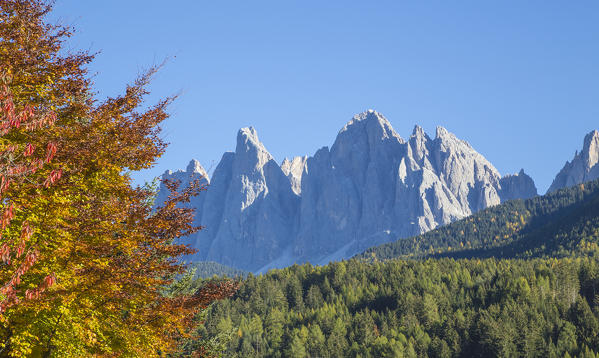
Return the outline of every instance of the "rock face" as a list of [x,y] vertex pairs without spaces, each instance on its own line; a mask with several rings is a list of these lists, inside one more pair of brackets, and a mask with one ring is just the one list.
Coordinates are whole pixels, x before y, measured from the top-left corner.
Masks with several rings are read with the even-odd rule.
[[346,258],[370,246],[425,232],[506,200],[535,196],[537,192],[531,178],[522,171],[516,175],[501,178],[497,170],[468,144],[439,126],[433,140],[417,125],[407,141],[401,138],[381,114],[370,110],[356,116],[342,128],[330,150],[326,147],[317,151],[313,157],[286,158],[280,167],[260,142],[254,128],[243,128],[238,135],[236,152],[225,153],[214,173],[208,191],[200,195],[205,197],[198,207],[197,221],[206,227],[192,239],[198,249],[197,260],[211,260],[250,271],[257,271],[304,262],[321,263]]
[[307,156],[299,157],[295,157],[290,161],[289,159],[285,158],[281,165],[281,168],[286,176],[289,178],[292,188],[292,189],[297,195],[301,195],[301,179],[306,166]]
[[468,144],[441,127],[437,128],[436,138],[432,139],[418,125],[406,142],[399,136],[384,117],[375,111],[368,111],[354,117],[340,132],[330,151],[325,147],[308,159],[302,181],[300,220],[298,233],[293,253],[303,261],[310,261],[322,253],[332,254],[332,258],[345,258],[368,247],[400,238],[419,234],[464,217],[479,210],[512,198],[518,194],[527,197],[537,195],[534,185],[517,186],[523,181],[514,180],[511,189],[502,190],[500,174],[488,161]]
[[593,180],[599,178],[599,131],[595,130],[586,135],[584,139],[583,148],[581,152],[577,152],[571,162],[567,162],[557,175],[549,189],[548,193],[567,187]]
[[500,195],[502,201],[517,199],[527,199],[536,195],[537,189],[532,178],[526,174],[522,168],[518,174],[510,175],[501,178],[500,183],[501,188]]
[[209,190],[200,196],[205,196],[204,202],[197,206],[196,221],[206,227],[193,237],[194,245],[199,251],[193,259],[197,260],[215,261],[227,265],[247,269],[252,269],[266,265],[281,255],[284,248],[288,246],[295,228],[296,214],[300,198],[293,192],[288,178],[259,140],[255,128],[243,128],[238,132],[236,149],[234,153],[229,152],[224,154],[213,175]]

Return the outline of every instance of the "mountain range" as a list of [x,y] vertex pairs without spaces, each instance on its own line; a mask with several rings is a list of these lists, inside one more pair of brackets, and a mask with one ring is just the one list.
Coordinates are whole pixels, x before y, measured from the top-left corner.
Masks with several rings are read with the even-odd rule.
[[[196,178],[207,184],[207,191],[194,198],[189,204],[196,209],[195,224],[205,227],[189,240],[199,252],[189,259],[196,261],[213,261],[252,272],[263,272],[270,268],[305,262],[321,264],[350,257],[370,247],[403,238],[415,236],[470,215],[483,209],[513,199],[526,199],[538,195],[533,180],[522,170],[516,174],[502,177],[494,166],[467,143],[440,126],[433,139],[417,125],[407,141],[400,137],[385,117],[376,111],[369,110],[353,117],[340,131],[331,148],[323,147],[313,155],[286,159],[279,165],[260,140],[254,127],[243,128],[238,132],[235,152],[224,153],[211,178],[198,161],[192,160],[185,171],[166,171],[161,178],[181,180],[183,187]],[[549,191],[555,190],[599,177],[599,132],[593,131],[585,137],[583,148],[558,174]],[[162,185],[157,196],[157,203],[162,202],[168,194]]]

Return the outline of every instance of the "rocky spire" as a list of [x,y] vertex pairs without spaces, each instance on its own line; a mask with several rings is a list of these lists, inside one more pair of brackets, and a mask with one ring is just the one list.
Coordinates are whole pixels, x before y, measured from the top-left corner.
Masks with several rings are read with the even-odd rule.
[[572,161],[567,162],[557,175],[549,189],[548,193],[556,190],[599,178],[599,131],[593,130],[585,136],[583,143],[583,147],[582,151],[576,153]]
[[214,172],[211,185],[205,194],[204,208],[196,214],[197,223],[206,227],[196,234],[194,246],[200,250],[196,257],[200,260],[210,260],[252,271],[262,267],[283,254],[283,249],[290,245],[284,240],[290,240],[293,234],[297,208],[299,204],[299,198],[292,190],[290,181],[259,139],[255,129],[251,127],[240,129],[237,136],[237,145],[234,153],[226,153]]
[[[258,137],[257,131],[252,127],[247,127],[239,129],[237,136],[237,143],[235,153],[240,159],[240,164],[244,164],[249,166],[253,166],[254,169],[262,167],[264,164],[273,159],[272,155],[268,152]],[[249,167],[246,169],[250,170],[253,169]],[[240,158],[246,159],[244,161]]]
[[197,159],[192,159],[189,163],[186,168],[186,173],[191,174],[193,173],[198,174],[207,180],[208,180],[208,175],[206,171]]

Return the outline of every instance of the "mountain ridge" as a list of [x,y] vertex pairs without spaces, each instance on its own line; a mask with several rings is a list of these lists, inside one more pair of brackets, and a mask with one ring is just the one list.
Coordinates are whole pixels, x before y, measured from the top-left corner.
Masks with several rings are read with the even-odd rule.
[[[356,115],[342,127],[331,147],[322,147],[312,156],[297,157],[277,164],[252,127],[243,128],[238,132],[236,151],[224,154],[212,177],[205,179],[211,186],[197,203],[196,223],[206,227],[190,239],[198,251],[193,260],[209,260],[255,272],[302,262],[325,263],[329,260],[348,258],[370,246],[422,233],[515,197],[531,197],[537,195],[535,184],[524,172],[502,178],[497,169],[468,143],[442,127],[438,126],[433,139],[417,124],[407,141],[402,138],[383,115],[371,109]],[[166,172],[162,178],[169,178],[173,173]]]

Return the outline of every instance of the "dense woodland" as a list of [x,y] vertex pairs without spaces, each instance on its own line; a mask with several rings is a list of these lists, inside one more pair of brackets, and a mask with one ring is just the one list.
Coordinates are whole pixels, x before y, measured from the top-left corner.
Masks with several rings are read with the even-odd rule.
[[209,311],[206,323],[200,332],[206,337],[217,337],[224,332],[231,332],[225,340],[225,356],[314,357],[487,357],[500,356],[563,357],[567,356],[594,357],[599,350],[599,265],[596,260],[585,258],[567,259],[502,260],[491,259],[479,260],[430,259],[422,261],[403,260],[369,263],[353,260],[315,267],[308,264],[270,272],[262,276],[249,276],[233,298],[214,304]]
[[[215,304],[209,311],[206,324],[199,330],[203,336],[220,340],[226,356],[313,357],[435,357],[474,356],[595,357],[599,350],[599,264],[597,247],[599,236],[599,180],[526,201],[516,200],[483,211],[465,219],[422,235],[373,248],[352,260],[316,267],[309,264],[272,271],[265,275],[248,277],[234,298]],[[223,332],[232,332],[224,338]]]

